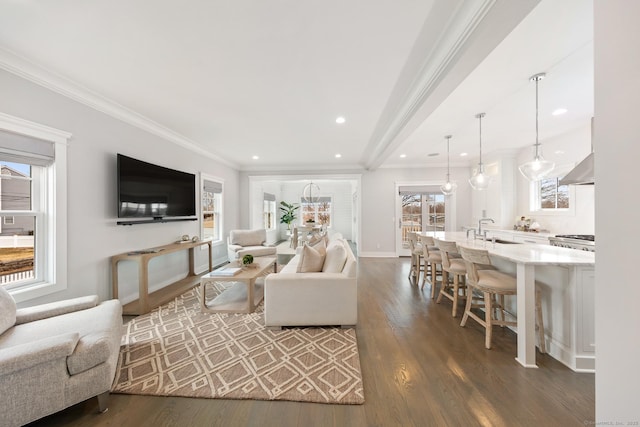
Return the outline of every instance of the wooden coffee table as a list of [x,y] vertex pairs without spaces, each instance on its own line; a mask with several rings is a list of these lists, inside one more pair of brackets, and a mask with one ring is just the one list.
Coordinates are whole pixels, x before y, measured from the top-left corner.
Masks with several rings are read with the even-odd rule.
[[[244,267],[241,272],[233,276],[227,276],[215,275],[215,271],[204,276],[201,281],[200,299],[202,312],[227,313],[252,313],[263,298],[264,296],[264,283],[256,283],[257,279],[265,275],[265,274],[271,267],[275,273],[277,269],[276,257],[256,257],[252,267]],[[206,292],[207,286],[214,282],[236,282],[234,285],[226,289],[212,300],[207,302],[206,297]]]

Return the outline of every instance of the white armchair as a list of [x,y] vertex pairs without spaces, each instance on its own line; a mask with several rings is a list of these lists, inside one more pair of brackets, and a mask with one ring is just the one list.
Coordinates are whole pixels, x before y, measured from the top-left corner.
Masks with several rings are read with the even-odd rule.
[[275,256],[277,250],[275,246],[266,245],[266,229],[257,229],[255,230],[231,230],[227,240],[228,254],[228,258],[230,262],[243,257],[246,254],[250,254],[254,256]]
[[122,333],[122,310],[119,300],[106,301],[98,304],[97,296],[82,297],[18,310],[9,292],[0,287],[0,389],[3,395],[0,399],[1,426],[16,426],[25,424],[56,412],[94,396],[98,397],[99,408],[101,412],[106,410],[107,399],[115,374]]

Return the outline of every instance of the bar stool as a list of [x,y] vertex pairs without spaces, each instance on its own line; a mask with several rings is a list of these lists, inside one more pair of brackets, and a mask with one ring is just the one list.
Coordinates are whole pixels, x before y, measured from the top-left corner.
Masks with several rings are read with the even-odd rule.
[[[436,245],[440,251],[442,262],[442,285],[436,303],[440,303],[443,296],[451,300],[453,304],[452,311],[452,316],[456,317],[457,313],[458,299],[460,298],[465,299],[467,295],[467,289],[465,280],[465,276],[467,271],[465,261],[459,256],[457,245],[455,242],[440,240],[442,239],[434,239]],[[448,282],[450,274],[453,279],[452,283]]]
[[[486,349],[491,349],[492,325],[509,326],[516,326],[518,322],[505,320],[504,295],[517,295],[516,278],[509,274],[499,271],[491,266],[491,261],[487,250],[467,248],[462,246],[459,249],[467,268],[467,301],[463,317],[460,325],[464,327],[469,316],[485,327],[485,345]],[[544,336],[544,327],[540,299],[540,291],[536,289],[535,311],[540,353],[546,353],[546,346]],[[472,305],[473,289],[476,289],[484,295],[484,305]],[[484,307],[486,316],[484,320],[470,310],[474,307]],[[500,319],[496,315],[499,309]]]
[[409,248],[411,253],[411,265],[409,273],[409,280],[412,281],[412,278],[415,278],[416,284],[420,282],[420,274],[425,271],[425,267],[422,260],[423,252],[422,246],[419,241],[416,232],[408,232],[407,235],[409,244]]
[[421,288],[423,289],[426,281],[427,269],[430,273],[431,293],[431,298],[434,299],[436,294],[437,275],[438,265],[442,265],[442,256],[439,249],[436,245],[433,237],[420,235],[420,240],[422,245],[425,262],[425,271]]

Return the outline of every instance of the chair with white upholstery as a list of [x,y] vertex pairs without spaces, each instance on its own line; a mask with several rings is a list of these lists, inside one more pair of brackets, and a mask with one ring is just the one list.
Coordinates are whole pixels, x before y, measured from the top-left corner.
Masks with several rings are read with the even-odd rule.
[[425,261],[425,272],[422,283],[421,288],[424,288],[427,276],[427,271],[430,271],[431,294],[431,298],[434,299],[436,295],[438,265],[442,266],[442,256],[437,246],[433,237],[420,235],[420,240],[423,250],[423,254]]
[[[505,316],[504,295],[517,295],[516,277],[496,269],[492,267],[488,251],[484,249],[474,249],[461,246],[459,250],[466,265],[468,282],[467,301],[464,314],[460,325],[464,327],[469,317],[475,320],[485,328],[485,348],[491,349],[492,325],[509,326],[517,326],[517,321],[506,321]],[[539,348],[541,353],[546,353],[546,347],[544,337],[544,327],[541,308],[539,292],[536,288],[536,319],[539,341]],[[484,309],[485,314],[483,319],[473,312],[472,295],[473,288],[483,294],[484,304],[478,306]],[[497,317],[498,312],[501,318]]]
[[255,230],[231,230],[227,240],[228,258],[230,262],[238,259],[242,259],[243,255],[249,254],[255,257],[264,256],[276,256],[277,248],[274,246],[266,244],[266,229],[257,229]]
[[[467,270],[465,262],[459,255],[457,245],[455,242],[440,240],[442,239],[433,239],[440,251],[442,262],[442,285],[436,303],[440,303],[443,296],[451,300],[453,305],[452,310],[452,316],[456,318],[457,312],[458,300],[466,298],[467,292],[465,278]],[[453,279],[450,284],[449,275]]]
[[420,278],[421,272],[425,272],[426,264],[423,263],[423,251],[421,243],[419,241],[417,233],[410,231],[407,235],[411,257],[411,261],[408,279],[411,281],[415,280],[416,285],[420,282]]

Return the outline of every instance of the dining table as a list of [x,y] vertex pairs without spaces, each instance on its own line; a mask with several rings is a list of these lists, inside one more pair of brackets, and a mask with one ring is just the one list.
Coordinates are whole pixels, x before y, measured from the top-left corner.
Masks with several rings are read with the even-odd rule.
[[421,235],[428,236],[442,240],[456,242],[458,246],[479,249],[486,249],[491,257],[496,257],[515,263],[517,288],[516,302],[517,312],[517,352],[516,361],[526,368],[536,368],[535,329],[535,266],[595,266],[595,253],[542,244],[518,243],[499,243],[474,236],[470,237],[464,232],[429,231],[417,233]]

